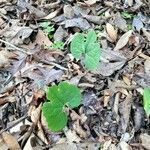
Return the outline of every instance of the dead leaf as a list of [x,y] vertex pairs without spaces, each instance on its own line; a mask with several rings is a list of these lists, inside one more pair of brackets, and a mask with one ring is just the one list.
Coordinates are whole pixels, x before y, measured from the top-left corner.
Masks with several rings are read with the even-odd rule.
[[71,5],[64,5],[63,10],[64,12],[64,16],[67,18],[72,19],[74,16],[74,10]]
[[100,24],[104,23],[104,18],[103,20],[101,16],[87,15],[83,15],[83,19],[84,18],[90,22],[95,23],[93,24],[102,25]]
[[74,18],[72,19],[68,19],[63,23],[61,24],[65,24],[65,28],[73,27],[77,27],[83,30],[89,29],[91,26],[86,19],[80,18]]
[[63,40],[68,34],[63,28],[62,26],[59,26],[57,30],[55,31],[54,36],[54,41],[63,41]]
[[6,132],[3,132],[2,135],[2,137],[5,142],[9,148],[11,150],[21,150],[20,145],[18,143],[17,139],[13,136],[10,134]]
[[122,35],[118,41],[114,49],[115,51],[121,49],[122,48],[128,43],[129,39],[130,38],[132,34],[132,30],[129,30],[129,31]]
[[126,3],[130,6],[134,5],[133,4],[133,0],[125,0],[125,4]]
[[92,73],[100,74],[104,76],[108,76],[112,75],[115,71],[120,69],[121,68],[122,68],[126,61],[126,58],[123,56],[118,52],[108,49],[104,50],[106,49],[102,49],[101,56],[101,61],[98,66],[96,70],[91,72],[94,72]]
[[150,32],[146,31],[146,29],[144,27],[142,30],[144,35],[146,36],[149,42],[150,42]]
[[134,27],[139,33],[140,31],[144,26],[143,22],[139,19],[141,18],[135,17],[134,18],[132,24],[133,28]]
[[37,35],[36,34],[36,38],[34,42],[35,43],[36,43],[41,46],[43,45],[46,46],[44,45],[49,46],[53,43],[49,40],[49,39],[47,35],[45,35],[43,31],[39,29]]
[[40,117],[41,112],[41,108],[42,104],[40,104],[36,109],[32,110],[31,114],[31,118],[32,122],[36,125]]
[[79,143],[81,140],[79,136],[78,136],[74,130],[67,130],[65,133],[67,140],[68,143],[73,143],[74,142]]
[[9,59],[10,53],[6,50],[1,50],[0,53],[0,68],[2,68],[10,65],[10,60]]
[[125,19],[124,19],[119,15],[117,15],[114,20],[114,25],[120,29],[125,32],[127,29],[127,23]]
[[97,0],[88,0],[84,1],[88,6],[94,5],[95,4]]
[[146,60],[144,64],[145,72],[146,74],[150,74],[150,60]]
[[140,137],[142,144],[142,145],[145,149],[150,150],[150,135],[149,135],[146,133],[142,134],[141,133]]
[[123,150],[132,150],[132,149],[125,141],[121,141],[119,144],[120,149]]
[[125,133],[127,128],[129,124],[130,113],[131,109],[132,99],[132,95],[130,94],[128,94],[124,101],[121,103],[121,108],[120,106],[119,111],[121,115],[120,122],[121,120],[121,133]]
[[111,24],[107,23],[106,25],[106,29],[109,36],[112,40],[114,43],[116,41],[117,37],[117,30],[115,30],[113,26]]
[[48,19],[46,20],[52,19],[57,16],[57,14],[61,11],[62,7],[58,8],[60,9],[57,9],[49,14],[42,19]]

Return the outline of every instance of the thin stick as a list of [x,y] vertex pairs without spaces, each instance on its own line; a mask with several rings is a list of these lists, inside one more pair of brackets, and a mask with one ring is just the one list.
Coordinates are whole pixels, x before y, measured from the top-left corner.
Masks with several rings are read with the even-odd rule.
[[21,48],[17,47],[14,45],[8,42],[1,39],[0,38],[0,42],[4,43],[17,50],[21,52],[26,53],[26,54],[31,55],[31,53],[27,52]]

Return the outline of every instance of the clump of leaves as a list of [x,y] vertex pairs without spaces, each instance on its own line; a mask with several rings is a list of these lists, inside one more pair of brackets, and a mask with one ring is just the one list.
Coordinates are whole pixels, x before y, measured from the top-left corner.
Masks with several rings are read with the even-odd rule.
[[53,48],[59,49],[63,50],[64,48],[64,43],[61,41],[54,41],[54,43],[50,46]]
[[86,68],[90,70],[96,69],[98,64],[100,60],[100,46],[98,42],[97,41],[97,36],[94,30],[89,30],[87,34],[86,35],[82,33],[76,33],[74,37],[71,42],[71,47],[70,47],[72,55],[77,59],[82,59],[83,57],[83,62]]
[[44,115],[47,121],[48,125],[48,126],[51,130],[55,132],[55,131],[59,131],[63,129],[66,126],[67,122],[67,115],[65,111],[66,106],[67,107],[71,108],[71,109],[79,106],[80,104],[81,98],[81,94],[79,89],[74,85],[70,84],[66,82],[60,82],[58,86],[56,85],[49,87],[48,88],[46,94],[47,102],[44,103],[42,109]]
[[150,87],[145,87],[144,90],[143,97],[144,109],[148,117],[149,115],[150,117]]
[[54,25],[51,25],[51,22],[42,22],[41,24],[40,22],[40,26],[44,29],[42,30],[48,35],[55,30],[54,27]]

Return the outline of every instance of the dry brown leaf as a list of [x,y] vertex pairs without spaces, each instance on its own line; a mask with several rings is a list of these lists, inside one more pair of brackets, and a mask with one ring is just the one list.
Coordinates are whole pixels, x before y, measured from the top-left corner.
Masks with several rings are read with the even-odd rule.
[[142,146],[148,150],[150,150],[150,135],[149,135],[146,133],[142,134],[141,133],[140,137],[142,144]]
[[5,142],[9,148],[11,150],[20,150],[21,149],[19,144],[18,143],[17,139],[13,136],[10,134],[6,132],[3,132],[2,135],[2,137]]
[[115,30],[113,26],[109,23],[106,24],[106,29],[109,36],[113,42],[115,42],[117,38],[117,30]]
[[35,43],[36,43],[41,46],[43,45],[50,46],[52,43],[49,39],[44,33],[42,30],[38,30],[38,34],[37,32]]
[[31,112],[31,119],[34,124],[37,124],[38,121],[41,113],[41,108],[42,104],[40,104],[39,107],[38,107],[34,110]]
[[10,60],[11,58],[15,58],[17,56],[13,53],[11,52],[6,51],[8,50],[2,49],[4,50],[0,50],[0,68],[9,66],[11,61]]
[[114,49],[114,50],[118,50],[122,48],[128,43],[129,39],[132,34],[132,30],[129,30],[129,31],[122,35],[118,42],[117,43],[115,48]]
[[74,130],[67,130],[65,133],[67,140],[68,143],[73,143],[74,142],[79,143],[81,140],[79,136],[78,136]]
[[74,130],[80,135],[80,137],[86,138],[88,136],[86,130],[85,132],[79,123],[79,120],[77,120],[73,125]]

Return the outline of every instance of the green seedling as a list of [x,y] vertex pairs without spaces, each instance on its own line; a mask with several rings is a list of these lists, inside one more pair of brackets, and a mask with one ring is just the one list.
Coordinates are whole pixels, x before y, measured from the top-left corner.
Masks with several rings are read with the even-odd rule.
[[64,48],[64,43],[61,41],[54,41],[54,42],[51,46],[51,48],[59,49],[63,50]]
[[126,19],[131,19],[135,16],[127,11],[123,11],[121,14],[122,17]]
[[48,124],[48,127],[54,132],[62,130],[66,125],[67,123],[68,117],[66,112],[66,108],[72,109],[79,106],[80,104],[81,98],[81,94],[79,89],[74,85],[70,84],[66,82],[60,82],[58,86],[56,85],[54,85],[50,87],[49,86],[46,92],[46,94],[47,102],[44,103],[42,109],[43,114],[45,117]]
[[146,111],[147,116],[150,116],[150,87],[145,87],[147,88],[144,88],[143,99],[144,107],[145,113]]
[[48,36],[52,34],[51,33],[55,30],[53,24],[52,26],[50,22],[42,22],[41,24],[40,22],[40,26],[44,29],[43,30]]
[[90,70],[96,69],[100,60],[100,46],[98,42],[97,41],[97,36],[94,30],[90,30],[85,36],[83,33],[76,33],[74,36],[74,37],[71,42],[70,48],[71,52],[74,57],[74,58],[79,59],[81,59],[83,56],[83,61],[86,68]]

